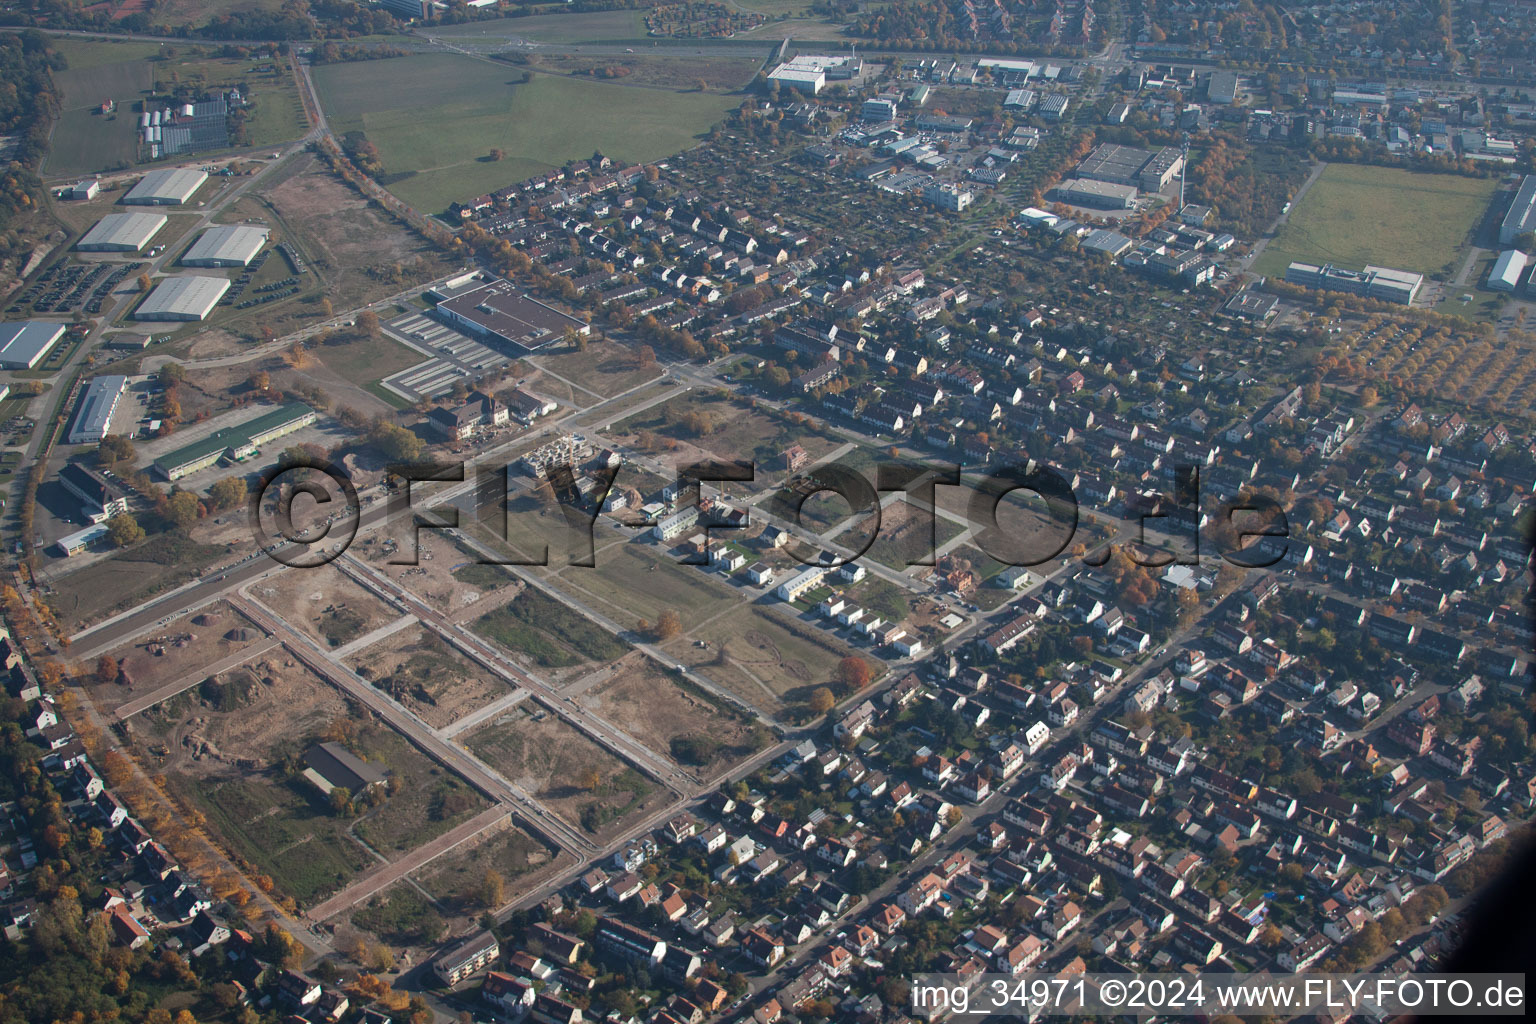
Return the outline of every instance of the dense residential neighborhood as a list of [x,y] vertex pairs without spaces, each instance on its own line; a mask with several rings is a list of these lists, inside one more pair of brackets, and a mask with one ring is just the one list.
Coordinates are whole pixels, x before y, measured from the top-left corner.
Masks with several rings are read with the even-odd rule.
[[914,1004],[914,978],[1139,973],[1427,973],[1488,932],[1489,887],[1530,849],[1536,802],[1532,581],[1536,512],[1536,142],[1531,11],[1510,2],[1296,8],[1160,0],[831,5],[383,3],[198,10],[117,0],[77,10],[24,4],[0,39],[7,76],[0,335],[0,674],[0,1021],[275,1024],[903,1022],[944,1017]]

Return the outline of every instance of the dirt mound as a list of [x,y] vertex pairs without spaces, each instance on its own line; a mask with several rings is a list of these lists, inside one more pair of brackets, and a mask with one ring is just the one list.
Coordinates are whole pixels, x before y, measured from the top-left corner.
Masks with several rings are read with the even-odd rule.
[[258,634],[253,630],[245,628],[238,628],[230,630],[224,634],[224,639],[233,642],[246,642],[254,640],[258,638]]
[[215,625],[219,622],[219,617],[213,614],[203,613],[192,618],[192,624],[202,627],[210,627]]

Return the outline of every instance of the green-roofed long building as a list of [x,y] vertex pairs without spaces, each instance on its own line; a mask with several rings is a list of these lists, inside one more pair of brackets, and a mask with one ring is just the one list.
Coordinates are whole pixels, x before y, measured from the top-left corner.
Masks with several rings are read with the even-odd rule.
[[241,425],[219,429],[206,438],[170,452],[156,459],[153,464],[156,471],[167,480],[173,481],[216,464],[226,456],[233,460],[241,460],[254,453],[261,445],[302,428],[318,419],[315,410],[305,404],[296,402],[282,405]]

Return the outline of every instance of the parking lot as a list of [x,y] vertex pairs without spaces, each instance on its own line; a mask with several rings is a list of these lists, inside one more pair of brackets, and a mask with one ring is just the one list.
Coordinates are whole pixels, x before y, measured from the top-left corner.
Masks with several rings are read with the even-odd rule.
[[386,332],[416,349],[433,351],[440,354],[384,380],[384,386],[412,401],[439,397],[452,391],[456,384],[472,385],[478,378],[509,363],[509,357],[423,313],[408,313],[386,323]]

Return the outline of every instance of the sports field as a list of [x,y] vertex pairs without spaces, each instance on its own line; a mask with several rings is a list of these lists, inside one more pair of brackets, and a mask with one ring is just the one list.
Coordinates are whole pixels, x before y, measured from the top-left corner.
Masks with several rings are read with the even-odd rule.
[[1358,165],[1330,164],[1291,214],[1287,222],[1255,263],[1255,272],[1282,276],[1290,262],[1333,263],[1356,270],[1368,263],[1443,277],[1456,272],[1469,234],[1484,216],[1497,181]]
[[[638,88],[580,79],[537,75],[527,84],[512,84],[523,75],[519,68],[452,55],[421,55],[398,59],[320,66],[313,74],[332,126],[339,134],[360,131],[379,149],[390,190],[424,211],[441,212],[454,201],[478,195],[599,150],[617,161],[655,160],[686,148],[739,101],[720,94]],[[488,159],[492,148],[505,152],[499,162]]]

